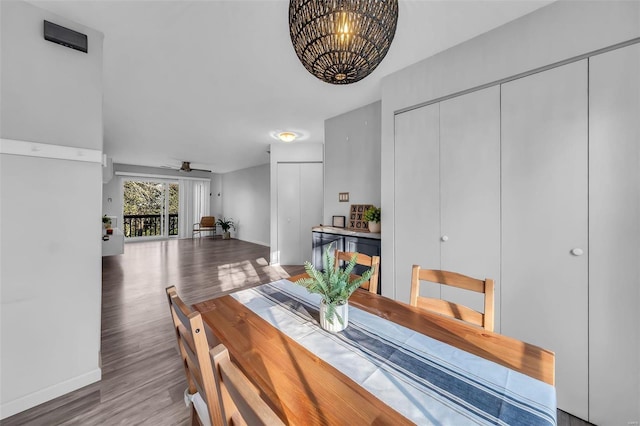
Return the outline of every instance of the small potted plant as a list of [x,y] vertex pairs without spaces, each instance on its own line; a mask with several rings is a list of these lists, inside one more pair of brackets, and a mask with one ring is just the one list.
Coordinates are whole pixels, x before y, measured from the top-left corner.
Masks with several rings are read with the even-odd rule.
[[370,232],[375,233],[379,233],[381,230],[380,222],[381,214],[381,209],[372,205],[371,207],[366,210],[363,216],[363,220],[368,221],[368,228]]
[[223,232],[223,239],[230,239],[230,229],[236,230],[236,227],[232,218],[226,218],[222,217],[224,218],[219,218],[216,222],[216,224],[220,226],[222,228]]
[[356,265],[357,254],[356,252],[344,270],[335,266],[335,258],[331,251],[332,244],[328,246],[323,255],[323,262],[324,272],[317,271],[310,262],[305,262],[305,270],[310,277],[297,280],[296,284],[303,286],[311,293],[316,293],[322,296],[320,307],[320,324],[323,329],[332,332],[338,332],[344,330],[348,324],[348,300],[354,291],[371,278],[372,269],[367,270],[361,277],[352,277],[351,273]]
[[110,229],[112,225],[112,221],[110,217],[108,217],[105,213],[102,218],[102,222],[105,229]]

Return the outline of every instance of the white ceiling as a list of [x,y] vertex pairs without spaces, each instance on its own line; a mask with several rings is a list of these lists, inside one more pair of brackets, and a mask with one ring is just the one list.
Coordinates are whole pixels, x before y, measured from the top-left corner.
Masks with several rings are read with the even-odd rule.
[[269,162],[267,148],[275,142],[270,133],[280,130],[292,130],[304,135],[298,143],[324,142],[324,120],[379,100],[382,77],[519,17],[551,2],[547,0],[400,0],[397,32],[387,57],[370,76],[353,85],[335,86],[316,80],[299,62],[291,44],[288,29],[288,4],[286,0],[115,1],[111,0],[53,1],[31,1],[31,3],[104,33],[104,151],[117,163],[153,166],[179,165],[182,160],[191,161],[194,168],[204,168],[223,173]]

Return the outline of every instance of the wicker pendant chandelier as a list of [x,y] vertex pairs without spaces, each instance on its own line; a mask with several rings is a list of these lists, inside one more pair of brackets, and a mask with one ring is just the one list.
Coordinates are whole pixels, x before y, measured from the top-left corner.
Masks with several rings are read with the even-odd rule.
[[374,70],[387,54],[395,33],[398,15],[398,0],[290,0],[289,13],[289,23],[291,39],[298,57],[307,70],[319,79],[332,84],[348,84],[356,82],[364,78]]

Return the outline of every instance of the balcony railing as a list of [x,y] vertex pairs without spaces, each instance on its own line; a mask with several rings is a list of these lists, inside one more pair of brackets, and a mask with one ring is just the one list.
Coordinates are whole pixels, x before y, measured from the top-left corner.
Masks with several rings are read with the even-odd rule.
[[[149,214],[147,215],[124,215],[124,228],[123,230],[125,237],[137,237],[162,236],[161,215],[159,214]],[[178,236],[178,226],[179,222],[178,218],[178,214],[169,214],[169,236]]]

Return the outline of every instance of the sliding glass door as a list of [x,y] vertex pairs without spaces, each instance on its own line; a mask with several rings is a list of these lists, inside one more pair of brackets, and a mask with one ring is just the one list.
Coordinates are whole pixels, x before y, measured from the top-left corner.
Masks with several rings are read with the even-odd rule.
[[124,222],[123,231],[127,239],[140,239],[177,237],[179,232],[179,186],[178,181],[141,179],[130,178],[123,181],[123,216]]

